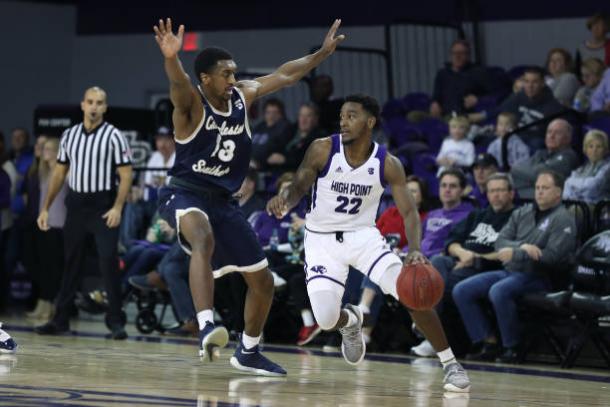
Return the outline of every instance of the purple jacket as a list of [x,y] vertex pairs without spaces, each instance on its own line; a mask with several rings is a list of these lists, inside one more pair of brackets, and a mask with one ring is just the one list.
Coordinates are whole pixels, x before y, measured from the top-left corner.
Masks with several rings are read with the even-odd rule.
[[449,210],[437,209],[429,212],[423,226],[422,253],[429,258],[442,252],[445,245],[445,241],[448,236],[451,229],[454,225],[465,218],[474,209],[470,203],[463,202],[459,205]]
[[274,229],[278,230],[279,243],[288,243],[288,232],[292,222],[292,213],[296,213],[299,217],[304,218],[305,216],[306,205],[303,199],[300,204],[287,213],[282,219],[278,219],[274,216],[269,214],[264,210],[256,220],[253,228],[261,245],[264,246],[268,245]]
[[602,110],[606,104],[610,102],[610,69],[607,69],[600,83],[597,87],[593,93],[591,97],[591,112]]

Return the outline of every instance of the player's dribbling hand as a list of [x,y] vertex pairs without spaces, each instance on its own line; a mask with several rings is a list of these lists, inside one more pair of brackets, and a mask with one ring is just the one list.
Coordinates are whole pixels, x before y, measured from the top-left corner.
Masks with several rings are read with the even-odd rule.
[[268,201],[266,208],[267,213],[274,216],[279,219],[283,218],[286,214],[288,212],[288,208],[284,199],[279,195],[277,195]]
[[419,251],[415,250],[413,251],[409,251],[404,261],[405,264],[412,264],[423,263],[421,264],[429,263],[429,260]]
[[165,22],[161,19],[159,20],[159,24],[153,27],[155,34],[155,38],[159,46],[161,51],[165,58],[171,58],[177,55],[181,48],[185,29],[184,25],[180,25],[178,29],[177,35],[173,34],[171,19],[167,18]]
[[336,19],[329,30],[326,36],[322,45],[321,50],[325,52],[329,55],[335,51],[336,47],[339,43],[345,39],[345,35],[334,36],[336,33],[341,23],[341,19]]

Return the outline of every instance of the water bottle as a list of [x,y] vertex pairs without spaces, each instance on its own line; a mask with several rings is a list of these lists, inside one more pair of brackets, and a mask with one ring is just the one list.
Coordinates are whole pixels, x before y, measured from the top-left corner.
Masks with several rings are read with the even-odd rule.
[[277,250],[279,243],[279,234],[277,228],[274,228],[271,236],[269,242],[270,248],[275,251]]

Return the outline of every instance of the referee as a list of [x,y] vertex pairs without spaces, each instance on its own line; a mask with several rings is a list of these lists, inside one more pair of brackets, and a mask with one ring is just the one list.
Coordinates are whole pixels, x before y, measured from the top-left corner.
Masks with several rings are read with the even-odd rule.
[[[49,208],[68,175],[69,190],[65,201],[67,212],[64,228],[64,253],[66,265],[56,303],[56,313],[50,322],[35,328],[35,332],[45,335],[54,335],[68,332],[71,306],[80,282],[84,264],[86,236],[93,235],[99,259],[99,266],[108,296],[109,308],[106,321],[111,331],[111,339],[123,339],[127,338],[122,317],[122,305],[118,267],[118,229],[121,219],[121,213],[132,182],[132,170],[129,146],[125,139],[114,126],[102,119],[107,109],[106,92],[98,87],[93,87],[86,90],[81,106],[84,116],[83,122],[65,130],[61,138],[57,163],[50,180],[48,193],[44,199],[37,222],[40,229],[44,231],[48,230]],[[117,194],[116,181],[117,171],[120,179]]]

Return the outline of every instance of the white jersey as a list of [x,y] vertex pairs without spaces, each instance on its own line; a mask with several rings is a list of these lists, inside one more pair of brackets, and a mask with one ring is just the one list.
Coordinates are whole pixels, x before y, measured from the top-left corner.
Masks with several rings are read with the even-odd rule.
[[349,165],[345,156],[340,134],[331,135],[332,149],[325,167],[316,180],[312,188],[312,201],[310,211],[306,217],[306,228],[313,232],[326,232],[349,231],[375,226],[376,216],[385,185],[384,174],[384,166],[386,154],[386,148],[376,143],[368,160],[357,168],[353,168]]

